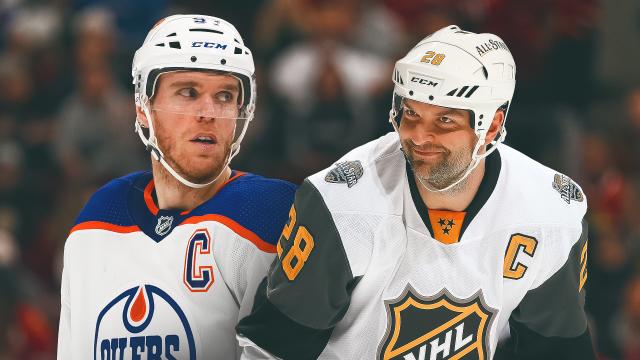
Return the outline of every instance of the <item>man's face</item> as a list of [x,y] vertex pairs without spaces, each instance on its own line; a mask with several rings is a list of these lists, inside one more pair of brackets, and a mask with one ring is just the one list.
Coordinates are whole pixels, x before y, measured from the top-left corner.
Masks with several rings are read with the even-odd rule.
[[240,89],[239,81],[234,76],[198,71],[163,73],[158,80],[159,84],[151,103],[151,109],[155,134],[166,161],[181,174],[191,181],[206,182],[221,172],[229,155],[239,113],[238,100]]
[[445,188],[457,180],[467,169],[471,161],[472,152],[477,140],[475,133],[470,126],[470,115],[468,111],[437,106],[406,99],[404,103],[402,117],[399,127],[399,132],[403,150],[411,165],[416,176],[431,190],[437,190]]

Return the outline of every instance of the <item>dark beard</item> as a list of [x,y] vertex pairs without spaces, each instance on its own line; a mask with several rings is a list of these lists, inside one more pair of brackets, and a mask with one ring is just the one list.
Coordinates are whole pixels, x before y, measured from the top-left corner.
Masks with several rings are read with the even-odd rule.
[[441,147],[432,146],[431,148],[427,147],[420,147],[425,150],[438,149],[444,149],[445,153],[442,160],[434,164],[427,170],[427,174],[424,174],[425,163],[421,160],[417,160],[412,157],[412,151],[415,146],[408,141],[403,144],[403,152],[415,175],[423,184],[427,184],[429,190],[436,190],[443,189],[455,182],[462,176],[467,169],[471,160],[467,161],[466,154],[471,154],[471,149],[465,147],[458,152],[454,153]]

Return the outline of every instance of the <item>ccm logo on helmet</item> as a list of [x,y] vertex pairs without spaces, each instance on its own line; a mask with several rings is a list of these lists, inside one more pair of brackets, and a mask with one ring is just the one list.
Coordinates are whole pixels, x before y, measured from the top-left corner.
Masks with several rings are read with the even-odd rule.
[[435,82],[431,80],[418,77],[414,76],[413,78],[412,76],[411,82],[415,82],[420,84],[423,85],[435,87],[440,83],[436,82]]
[[203,47],[206,48],[210,48],[221,49],[226,50],[227,46],[228,45],[224,44],[209,42],[198,41],[192,43],[192,47],[195,48]]

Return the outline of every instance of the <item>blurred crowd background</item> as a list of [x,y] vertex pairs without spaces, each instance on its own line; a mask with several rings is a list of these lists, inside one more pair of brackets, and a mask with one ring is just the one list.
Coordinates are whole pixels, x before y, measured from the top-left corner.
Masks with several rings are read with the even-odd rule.
[[640,360],[640,70],[640,1],[634,0],[256,0],[221,1],[117,0],[3,0],[0,4],[0,360],[55,359],[63,244],[76,215],[92,192],[112,178],[149,166],[149,157],[133,132],[134,108],[130,71],[133,54],[155,22],[172,13],[200,13],[222,17],[236,25],[255,55],[259,88],[257,114],[233,168],[300,183],[304,177],[325,167],[352,148],[392,130],[387,121],[392,89],[391,74],[392,64],[423,36],[452,23],[466,30],[496,32],[509,45],[518,66],[516,92],[507,123],[508,143],[544,164],[565,172],[581,184],[589,199],[590,235],[587,308],[600,359]]

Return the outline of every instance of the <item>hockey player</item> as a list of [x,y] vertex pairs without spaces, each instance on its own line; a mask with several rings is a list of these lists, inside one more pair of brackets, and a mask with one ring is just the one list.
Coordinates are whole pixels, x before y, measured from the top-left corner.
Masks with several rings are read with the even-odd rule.
[[199,15],[175,15],[164,19],[153,28],[134,57],[132,70],[137,114],[135,129],[152,156],[152,172],[138,172],[110,182],[95,193],[79,215],[65,244],[58,359],[236,359],[240,353],[234,329],[239,319],[250,311],[256,288],[275,256],[276,246],[296,189],[292,184],[230,169],[229,162],[237,154],[245,131],[253,116],[256,96],[252,55],[233,25],[219,18]]
[[299,189],[277,247],[278,255],[266,280],[261,283],[251,315],[241,320],[237,328],[245,358],[324,359],[497,359],[498,342],[506,342],[506,359],[595,359],[583,308],[587,258],[586,198],[579,187],[566,176],[544,166],[502,143],[505,136],[505,120],[515,87],[515,63],[506,45],[496,35],[470,33],[450,25],[425,38],[395,65],[393,79],[395,86],[390,119],[395,131],[350,152],[329,169],[308,177]]

